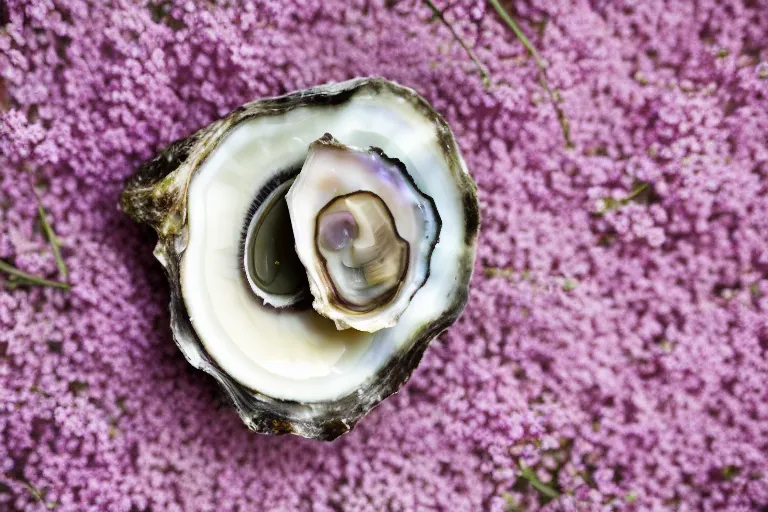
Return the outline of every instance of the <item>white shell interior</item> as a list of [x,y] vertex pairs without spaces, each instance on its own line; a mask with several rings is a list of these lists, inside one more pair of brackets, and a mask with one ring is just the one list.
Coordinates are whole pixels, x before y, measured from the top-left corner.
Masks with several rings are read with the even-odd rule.
[[[421,326],[440,317],[452,302],[455,294],[465,233],[461,193],[451,177],[443,151],[437,141],[434,124],[407,101],[388,91],[375,94],[360,92],[340,106],[300,107],[280,115],[259,117],[237,125],[197,170],[188,189],[188,244],[181,261],[182,294],[193,325],[208,353],[225,372],[248,388],[278,399],[312,402],[337,399],[355,391],[384,366],[397,351],[405,349]],[[310,143],[328,132],[343,144],[361,147],[375,146],[403,162],[421,191],[434,199],[443,224],[439,239],[431,258],[430,278],[418,292],[395,326],[372,333],[353,330],[338,331],[333,322],[310,310],[300,312],[280,310],[263,305],[242,276],[238,254],[241,232],[246,213],[256,193],[278,171],[303,163]]]

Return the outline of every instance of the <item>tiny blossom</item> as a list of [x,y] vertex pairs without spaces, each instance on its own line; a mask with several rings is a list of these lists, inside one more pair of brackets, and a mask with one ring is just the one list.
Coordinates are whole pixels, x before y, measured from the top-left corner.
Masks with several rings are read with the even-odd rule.
[[[486,68],[491,82],[485,87],[474,63],[424,1],[275,1],[5,0],[0,25],[0,258],[34,274],[58,279],[56,264],[37,221],[37,187],[70,271],[71,291],[19,286],[0,289],[0,509],[75,511],[221,510],[308,511],[535,511],[748,511],[768,508],[768,90],[768,9],[763,1],[600,1],[528,0],[505,2],[542,56],[554,97],[569,123],[573,148],[566,147],[558,114],[526,49],[485,1],[433,1]],[[153,153],[248,101],[332,81],[377,74],[417,89],[448,119],[477,185],[483,214],[477,261],[467,309],[456,325],[432,344],[408,385],[333,444],[248,433],[211,380],[188,365],[171,339],[166,278],[152,255],[154,236],[115,208],[123,181]]]

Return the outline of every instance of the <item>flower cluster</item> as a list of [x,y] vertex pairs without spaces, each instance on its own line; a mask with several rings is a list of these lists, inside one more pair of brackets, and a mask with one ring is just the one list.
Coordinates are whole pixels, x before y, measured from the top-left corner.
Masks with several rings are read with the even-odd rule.
[[[504,3],[540,52],[553,95],[546,94],[535,61],[489,4],[466,0],[433,3],[488,70],[488,88],[454,35],[422,0],[221,2],[181,0],[3,0],[0,14],[0,258],[28,272],[56,278],[56,265],[37,223],[37,186],[70,270],[71,291],[22,286],[0,290],[0,510],[112,511],[237,510],[291,511],[758,510],[768,507],[768,58],[768,10],[762,1],[604,1],[526,0]],[[155,235],[133,224],[115,208],[123,180],[157,150],[249,100],[326,82],[378,74],[415,88],[447,117],[478,185],[483,217],[477,264],[468,309],[456,325],[432,344],[410,384],[367,416],[354,431],[331,444],[248,433],[210,379],[189,368],[170,337],[165,278],[151,255]],[[567,119],[573,146],[567,147],[553,97]]]

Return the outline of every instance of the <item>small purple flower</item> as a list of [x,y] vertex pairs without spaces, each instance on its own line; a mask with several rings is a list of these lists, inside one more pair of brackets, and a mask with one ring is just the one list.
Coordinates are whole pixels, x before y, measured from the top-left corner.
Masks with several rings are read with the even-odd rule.
[[[561,121],[525,48],[491,8],[482,3],[433,1],[486,67],[492,82],[487,89],[460,45],[423,2],[259,1],[227,6],[206,2],[94,2],[83,0],[5,0],[8,15],[0,27],[0,258],[33,272],[51,275],[57,270],[36,222],[38,185],[70,270],[71,292],[25,286],[0,290],[0,506],[4,510],[433,510],[759,510],[768,506],[768,145],[768,10],[752,1],[515,2],[513,13],[546,64],[548,82],[568,123],[574,148],[563,145]],[[115,210],[122,181],[157,150],[250,100],[362,75],[382,75],[422,92],[450,123],[478,186],[482,209],[482,230],[469,306],[457,324],[432,345],[408,386],[374,411],[350,434],[331,444],[251,435],[204,375],[192,372],[170,338],[166,283],[151,255],[154,239]],[[521,461],[539,483],[523,476]]]

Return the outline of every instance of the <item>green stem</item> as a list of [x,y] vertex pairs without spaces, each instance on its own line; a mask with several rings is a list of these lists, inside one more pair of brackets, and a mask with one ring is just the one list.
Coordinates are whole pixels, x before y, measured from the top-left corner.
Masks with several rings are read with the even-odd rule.
[[554,499],[559,497],[560,493],[551,487],[541,482],[531,468],[528,467],[520,460],[519,465],[522,472],[522,476],[529,481],[532,486],[548,498]]
[[51,246],[57,267],[64,280],[67,280],[68,276],[68,268],[62,257],[58,241],[54,231],[47,219],[42,203],[39,196],[37,196],[38,202],[38,212],[41,224],[47,238]]
[[44,493],[39,490],[27,481],[22,479],[20,480],[30,493],[35,499],[43,504],[48,510],[52,510],[56,508],[59,504],[58,502],[46,502]]
[[477,67],[482,79],[485,88],[490,87],[490,78],[484,67],[471,48],[467,46],[457,33],[449,22],[445,18],[442,13],[442,11],[437,8],[431,0],[424,0],[425,4],[432,10],[434,15],[447,27],[455,39],[461,46]]
[[506,11],[500,3],[499,0],[488,0],[505,23],[510,27],[517,37],[528,51],[535,61],[542,73],[546,73],[543,61],[535,48],[516,22]]
[[564,112],[558,103],[554,93],[548,83],[545,65],[538,52],[516,22],[506,11],[498,0],[489,0],[489,2],[494,8],[503,21],[508,25],[532,57],[540,73],[540,83],[550,98],[553,105],[565,139],[566,147],[571,148],[573,145],[570,134],[570,126]]
[[639,196],[642,192],[648,188],[649,184],[650,183],[646,182],[639,185],[627,196],[621,200],[621,203],[626,204]]
[[0,271],[4,272],[21,280],[27,284],[52,287],[65,290],[69,290],[71,287],[69,284],[58,281],[49,280],[42,277],[27,273],[1,260],[0,261]]
[[627,205],[638,198],[645,191],[651,186],[650,182],[645,182],[637,185],[624,197],[620,199],[614,199],[611,197],[606,197],[602,198],[604,205],[601,211],[595,212],[599,215],[603,215],[610,211],[612,211]]

